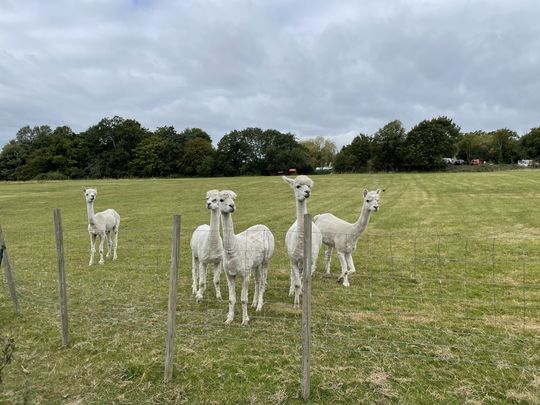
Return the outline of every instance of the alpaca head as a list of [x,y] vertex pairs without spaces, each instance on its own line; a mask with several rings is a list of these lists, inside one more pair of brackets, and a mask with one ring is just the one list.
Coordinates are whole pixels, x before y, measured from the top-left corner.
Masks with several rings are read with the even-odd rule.
[[225,214],[229,214],[235,211],[235,200],[237,196],[236,195],[233,191],[229,190],[222,190],[219,194],[219,203],[221,212]]
[[89,188],[88,189],[84,188],[83,191],[84,191],[85,199],[87,203],[93,203],[97,195],[97,189]]
[[299,175],[294,180],[283,175],[282,178],[294,191],[296,200],[301,202],[305,200],[310,197],[311,193],[311,189],[314,183],[309,177],[304,175]]
[[386,190],[382,189],[378,189],[375,191],[369,191],[366,189],[363,190],[364,202],[364,207],[369,211],[378,211],[379,209],[380,194]]
[[219,207],[219,191],[217,190],[209,190],[206,194],[206,207],[211,210],[217,210]]

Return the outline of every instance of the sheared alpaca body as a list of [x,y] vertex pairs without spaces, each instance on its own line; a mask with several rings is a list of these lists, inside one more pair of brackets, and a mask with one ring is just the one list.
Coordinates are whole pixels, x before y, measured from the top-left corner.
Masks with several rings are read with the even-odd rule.
[[220,207],[223,225],[224,259],[224,267],[228,282],[229,298],[229,310],[225,323],[230,324],[234,318],[234,308],[236,301],[235,280],[238,275],[242,280],[241,298],[242,312],[242,325],[247,325],[249,321],[247,309],[249,280],[253,272],[255,283],[252,306],[258,311],[262,309],[264,302],[264,295],[267,279],[269,262],[273,254],[275,245],[274,236],[268,227],[260,224],[255,225],[236,235],[232,218],[232,214],[235,210],[235,204],[236,194],[229,190],[222,190],[220,194]]
[[[118,236],[120,221],[120,215],[113,209],[108,209],[102,212],[94,213],[94,204],[97,194],[97,189],[84,189],[84,193],[87,206],[88,225],[88,229],[91,245],[91,251],[90,255],[89,266],[93,265],[96,246],[97,237],[100,238],[99,252],[100,256],[99,264],[104,264],[104,259],[103,255],[105,240],[108,240],[108,251],[106,257],[110,257],[112,247],[113,249],[113,260],[117,259]],[[110,237],[112,231],[114,234],[114,239]]]
[[220,219],[218,197],[218,190],[209,190],[206,195],[206,206],[210,211],[210,225],[206,224],[198,226],[193,233],[190,244],[192,255],[192,292],[196,297],[197,302],[201,302],[206,286],[207,273],[209,269],[213,267],[214,273],[213,282],[215,289],[216,299],[221,300],[220,283],[221,266],[223,255],[223,246],[222,239],[220,235]]
[[364,201],[359,218],[355,223],[350,223],[341,219],[330,213],[321,214],[314,217],[315,223],[323,234],[323,243],[327,246],[325,254],[324,264],[326,273],[330,274],[332,252],[335,247],[341,267],[341,274],[337,282],[342,282],[345,287],[350,287],[348,276],[356,272],[354,263],[352,257],[352,252],[356,249],[357,241],[363,232],[367,229],[371,213],[379,210],[380,193],[385,190],[378,190],[369,192],[366,189],[363,191]]
[[[304,269],[304,216],[307,212],[307,200],[311,194],[311,189],[313,182],[309,177],[301,175],[293,179],[282,176],[283,180],[288,183],[295,193],[296,207],[296,220],[288,230],[285,239],[286,245],[291,267],[291,283],[289,291],[290,296],[294,294],[294,307],[299,306],[300,296],[302,292],[302,276]],[[322,242],[322,235],[316,224],[312,224],[312,244],[311,273],[315,272],[317,258]]]

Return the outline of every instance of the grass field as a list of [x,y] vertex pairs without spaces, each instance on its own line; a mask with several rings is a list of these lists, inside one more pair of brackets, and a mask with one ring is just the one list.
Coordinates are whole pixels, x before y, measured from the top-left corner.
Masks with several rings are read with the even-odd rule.
[[[13,362],[3,370],[4,383],[0,385],[0,403],[89,404],[127,403],[276,404],[300,403],[301,312],[292,308],[292,298],[288,296],[289,273],[283,238],[295,215],[293,192],[279,177],[246,177],[238,178],[0,183],[0,219],[16,278],[21,314],[14,315],[4,275],[0,275],[0,334],[15,338],[16,350]],[[540,403],[540,170],[484,173],[382,174],[313,176],[315,184],[309,203],[310,214],[329,212],[354,222],[360,210],[362,188],[385,188],[379,213],[373,213],[368,231],[361,237],[354,255],[357,271],[348,290],[337,283],[338,261],[334,256],[331,277],[322,274],[322,253],[313,282],[313,333],[311,403]],[[238,303],[234,324],[224,326],[228,303],[216,301],[210,284],[200,305],[192,298],[189,241],[193,229],[210,218],[203,200],[207,189],[232,189],[238,194],[235,227],[236,233],[256,223],[266,223],[276,236],[276,252],[271,262],[264,311],[256,315],[250,306],[250,325],[242,328]],[[96,211],[113,207],[122,215],[118,261],[88,267],[89,243],[86,227],[86,211],[82,187],[98,187]],[[180,273],[174,377],[172,383],[163,383],[172,215],[182,214]],[[70,346],[61,347],[58,309],[53,218],[53,207],[62,208],[70,321]],[[226,284],[222,277],[222,293],[227,297]]]

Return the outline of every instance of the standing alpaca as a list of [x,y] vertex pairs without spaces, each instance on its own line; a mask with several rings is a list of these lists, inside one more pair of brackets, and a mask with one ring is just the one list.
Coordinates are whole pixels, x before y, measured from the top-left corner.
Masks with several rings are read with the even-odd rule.
[[325,264],[326,274],[330,273],[332,251],[335,246],[341,266],[341,274],[337,282],[343,282],[343,286],[348,287],[349,285],[348,275],[356,272],[352,257],[352,251],[356,249],[357,240],[360,236],[367,228],[371,213],[379,210],[380,193],[385,190],[381,189],[369,192],[365,188],[363,194],[364,200],[359,219],[353,224],[347,222],[329,213],[322,214],[314,217],[315,222],[323,234],[323,242],[327,247],[325,255]]
[[190,244],[192,253],[192,292],[196,297],[197,302],[201,302],[206,286],[206,277],[209,265],[214,266],[214,275],[213,282],[215,287],[216,299],[221,301],[220,282],[221,266],[223,254],[223,245],[219,230],[220,226],[219,202],[218,204],[219,190],[209,190],[206,195],[206,206],[210,211],[210,225],[205,224],[197,227],[192,236]]
[[[307,200],[311,194],[311,189],[313,182],[308,176],[300,175],[293,180],[282,175],[283,180],[290,185],[295,194],[297,219],[288,230],[285,240],[291,267],[291,283],[289,293],[290,297],[294,292],[294,306],[299,306],[299,299],[302,289],[302,281],[301,276],[303,272],[304,256],[304,216],[307,212]],[[322,235],[316,224],[312,224],[312,245],[311,274],[315,271],[317,258],[322,242]]]
[[274,250],[274,236],[268,227],[264,225],[255,225],[236,235],[235,236],[232,215],[235,210],[235,204],[236,194],[229,190],[221,190],[220,195],[220,207],[223,226],[223,239],[225,252],[224,257],[224,267],[228,282],[229,298],[229,310],[225,324],[232,323],[234,316],[234,307],[236,302],[235,283],[236,275],[240,275],[242,279],[241,301],[242,307],[242,325],[247,325],[249,320],[247,309],[249,277],[252,271],[255,279],[255,287],[252,305],[258,312],[262,309],[268,271],[268,266]]
[[93,265],[94,256],[96,249],[96,240],[98,235],[100,238],[100,244],[99,248],[100,256],[99,264],[104,264],[103,251],[103,246],[106,238],[108,241],[108,251],[106,256],[110,258],[111,248],[113,241],[110,236],[111,231],[114,232],[114,245],[113,260],[117,259],[118,234],[120,222],[120,216],[114,209],[110,209],[94,214],[94,204],[97,194],[97,189],[84,189],[85,200],[87,204],[88,226],[88,231],[90,236],[91,246],[91,252],[89,266]]

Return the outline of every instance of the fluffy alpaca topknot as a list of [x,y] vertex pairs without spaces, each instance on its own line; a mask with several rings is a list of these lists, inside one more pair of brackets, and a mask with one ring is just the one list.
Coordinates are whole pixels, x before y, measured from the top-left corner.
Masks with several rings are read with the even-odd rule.
[[295,182],[298,184],[305,185],[309,186],[310,188],[313,187],[314,183],[312,179],[307,176],[303,175],[300,175],[295,178]]
[[234,200],[235,200],[237,196],[236,193],[230,190],[221,190],[220,192],[220,196],[226,198],[230,198]]
[[219,194],[219,190],[214,189],[212,190],[207,191],[206,196],[206,198],[209,198],[213,196],[217,196]]

